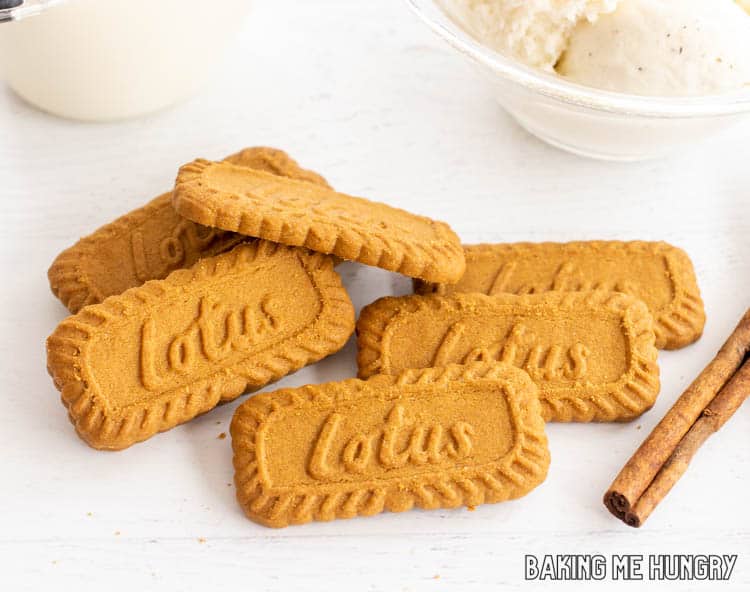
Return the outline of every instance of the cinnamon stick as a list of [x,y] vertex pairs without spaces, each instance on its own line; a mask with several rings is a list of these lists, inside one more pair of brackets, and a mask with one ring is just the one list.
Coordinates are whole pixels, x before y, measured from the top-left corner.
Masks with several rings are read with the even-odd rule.
[[685,472],[694,455],[710,435],[718,431],[743,403],[750,393],[750,361],[746,361],[738,371],[708,406],[680,442],[672,455],[666,462],[647,489],[631,510],[627,512],[624,521],[631,526],[639,526],[646,520],[653,510]]
[[[717,430],[743,401],[743,393],[749,385],[746,370],[739,374],[736,381],[732,380],[750,351],[750,310],[748,310],[715,357],[685,391],[625,465],[604,496],[604,503],[611,513],[631,526],[639,527],[659,502],[685,470],[691,457],[710,434],[715,424]],[[697,423],[700,417],[709,418],[715,411],[710,405],[716,398],[719,419]],[[731,380],[733,385],[718,399],[718,394]],[[690,431],[690,436],[687,442],[683,440]]]

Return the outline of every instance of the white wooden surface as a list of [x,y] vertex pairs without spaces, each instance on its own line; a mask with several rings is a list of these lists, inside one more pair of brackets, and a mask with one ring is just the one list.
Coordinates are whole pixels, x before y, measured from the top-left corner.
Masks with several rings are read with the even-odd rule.
[[[259,0],[240,42],[211,87],[190,102],[142,120],[110,125],[82,125],[45,116],[0,87],[0,260],[3,272],[0,325],[0,475],[0,588],[7,590],[187,590],[191,589],[296,590],[533,590],[544,586],[523,581],[523,555],[529,553],[740,553],[731,583],[655,584],[651,589],[738,590],[750,588],[750,516],[746,504],[750,475],[750,408],[746,407],[702,449],[688,472],[642,530],[631,530],[612,519],[601,504],[601,495],[624,461],[716,350],[750,302],[750,175],[747,127],[720,142],[696,148],[665,162],[621,166],[584,160],[551,149],[526,134],[495,106],[469,68],[416,21],[399,0],[372,2],[345,0]],[[369,196],[450,222],[465,242],[613,238],[665,239],[686,248],[695,263],[709,315],[704,338],[686,350],[660,354],[664,388],[655,409],[634,423],[622,425],[550,425],[548,431],[553,460],[547,481],[523,500],[475,510],[418,512],[271,530],[245,520],[234,500],[229,438],[222,440],[236,402],[121,453],[94,452],[76,438],[45,369],[44,340],[66,313],[47,288],[46,270],[55,255],[82,235],[170,187],[178,165],[197,156],[216,157],[247,145],[278,145],[347,192]],[[407,291],[408,281],[387,273],[346,263],[340,270],[358,308],[382,295]],[[355,348],[351,342],[343,352],[278,383],[280,387],[353,376]],[[556,590],[590,589],[595,584],[553,583],[543,587]]]

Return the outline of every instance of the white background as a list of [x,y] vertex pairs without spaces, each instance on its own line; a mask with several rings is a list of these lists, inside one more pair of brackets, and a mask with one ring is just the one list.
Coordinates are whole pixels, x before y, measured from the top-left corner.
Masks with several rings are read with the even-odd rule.
[[[545,146],[517,127],[494,103],[468,66],[420,25],[400,1],[304,0],[259,0],[241,40],[210,87],[188,103],[144,119],[119,124],[85,125],[56,119],[32,109],[0,86],[0,259],[2,267],[0,338],[0,571],[1,589],[182,590],[194,589],[289,590],[568,590],[593,589],[596,584],[524,583],[522,558],[527,553],[740,553],[731,583],[654,584],[652,589],[737,590],[750,588],[750,512],[746,509],[750,477],[750,408],[746,407],[700,451],[691,468],[641,530],[631,530],[612,518],[599,501],[606,487],[633,450],[712,355],[750,303],[750,157],[747,126],[721,142],[698,147],[667,161],[625,166],[584,160]],[[76,438],[45,368],[44,339],[67,313],[47,289],[46,269],[56,254],[81,236],[171,187],[178,165],[199,156],[217,158],[251,144],[283,147],[304,165],[320,171],[340,190],[378,199],[450,222],[465,242],[594,239],[663,239],[684,247],[694,260],[709,317],[703,340],[685,350],[659,354],[664,388],[655,408],[639,420],[625,425],[549,425],[552,465],[546,482],[522,500],[468,511],[418,511],[269,531],[245,519],[233,497],[230,438],[221,440],[237,402],[120,453],[93,451]],[[339,268],[358,308],[383,294],[406,292],[409,283],[395,275],[347,263]],[[355,375],[355,348],[351,341],[343,352],[280,382],[278,386],[303,385]],[[643,589],[632,582],[622,590]]]

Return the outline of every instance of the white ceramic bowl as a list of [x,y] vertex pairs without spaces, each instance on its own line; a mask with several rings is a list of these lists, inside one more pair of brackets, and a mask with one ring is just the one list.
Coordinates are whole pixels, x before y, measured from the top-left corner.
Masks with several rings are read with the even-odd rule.
[[241,28],[251,0],[66,0],[27,0],[16,10],[18,16],[35,15],[0,24],[0,75],[14,91],[31,103],[46,111],[62,116],[82,120],[110,120],[132,117],[157,110],[188,97],[210,77],[227,46]]
[[562,78],[527,67],[479,43],[452,21],[434,0],[406,0],[415,13],[446,42],[478,67],[488,81],[497,100],[524,128],[547,143],[580,155],[601,159],[631,161],[665,156],[712,136],[743,120],[750,119],[750,90],[704,97],[672,98],[647,97],[602,91],[570,82]]

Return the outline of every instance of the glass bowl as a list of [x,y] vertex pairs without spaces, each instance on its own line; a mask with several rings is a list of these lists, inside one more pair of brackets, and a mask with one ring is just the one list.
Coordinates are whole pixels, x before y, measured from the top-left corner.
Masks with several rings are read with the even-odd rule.
[[647,97],[604,91],[572,83],[560,77],[530,68],[479,43],[452,21],[435,0],[405,0],[417,16],[452,47],[478,67],[487,80],[496,99],[526,130],[551,145],[584,156],[608,160],[631,161],[662,157],[676,152],[716,134],[740,122],[750,120],[750,90],[707,96],[684,98]]

